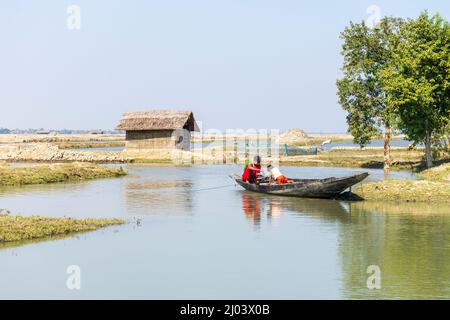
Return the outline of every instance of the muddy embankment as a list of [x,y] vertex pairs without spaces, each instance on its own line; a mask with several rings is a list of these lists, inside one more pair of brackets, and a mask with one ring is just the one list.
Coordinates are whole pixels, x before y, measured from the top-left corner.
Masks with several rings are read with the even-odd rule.
[[0,145],[0,161],[15,162],[75,162],[73,161],[82,162],[107,163],[124,163],[132,161],[131,159],[124,157],[121,153],[115,152],[104,152],[64,150],[60,149],[56,146],[49,143],[23,143],[19,144],[8,144]]

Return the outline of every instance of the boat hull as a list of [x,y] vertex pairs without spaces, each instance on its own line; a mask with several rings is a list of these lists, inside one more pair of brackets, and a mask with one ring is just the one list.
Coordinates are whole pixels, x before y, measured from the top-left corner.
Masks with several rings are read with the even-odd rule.
[[257,184],[253,184],[242,181],[241,177],[237,175],[230,175],[240,186],[249,191],[261,193],[288,196],[310,198],[334,198],[349,188],[365,179],[369,175],[367,172],[347,177],[339,178],[334,178],[334,177],[323,179],[294,179],[294,183],[284,184],[271,184],[265,183]]

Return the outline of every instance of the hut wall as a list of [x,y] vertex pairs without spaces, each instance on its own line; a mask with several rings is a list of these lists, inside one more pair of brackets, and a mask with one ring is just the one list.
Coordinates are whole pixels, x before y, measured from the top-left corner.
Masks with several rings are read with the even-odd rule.
[[126,148],[133,150],[168,150],[179,149],[187,151],[190,150],[190,131],[182,129],[184,130],[153,130],[131,131],[126,131]]

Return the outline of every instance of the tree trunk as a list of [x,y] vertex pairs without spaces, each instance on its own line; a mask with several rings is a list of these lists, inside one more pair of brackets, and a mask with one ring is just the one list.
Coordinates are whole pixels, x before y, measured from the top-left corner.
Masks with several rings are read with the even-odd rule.
[[433,162],[431,146],[431,132],[429,131],[426,132],[425,145],[425,150],[426,166],[427,168],[431,168],[433,166]]
[[384,171],[387,172],[389,171],[390,167],[390,137],[391,139],[390,127],[388,126],[385,127],[384,146]]

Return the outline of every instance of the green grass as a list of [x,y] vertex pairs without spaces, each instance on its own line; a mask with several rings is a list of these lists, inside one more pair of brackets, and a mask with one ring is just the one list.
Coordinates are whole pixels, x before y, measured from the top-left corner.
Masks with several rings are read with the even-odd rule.
[[[281,163],[284,165],[301,166],[324,166],[347,167],[374,168],[383,168],[383,149],[337,149],[327,152],[323,152],[313,156],[305,156],[285,157],[281,158]],[[423,151],[419,150],[393,149],[391,151],[391,169],[413,169],[422,165],[423,161]]]
[[91,142],[87,141],[83,142],[64,141],[62,142],[56,142],[55,145],[56,145],[61,149],[70,149],[99,148],[120,147],[124,147],[125,145],[125,141],[117,141],[95,142]]
[[446,163],[426,170],[424,170],[417,174],[421,178],[432,181],[440,181],[450,183],[450,163]]
[[103,178],[117,177],[125,175],[127,174],[122,168],[118,169],[110,168],[90,163],[71,163],[69,164],[62,164],[40,165],[22,167],[0,166],[0,186],[13,186],[37,184],[43,184],[60,182],[75,181]]
[[430,169],[424,170],[418,173],[418,177],[424,180],[387,180],[380,182],[373,182],[360,185],[353,189],[353,192],[366,200],[385,201],[429,202],[450,202],[450,163],[446,163]]
[[37,239],[71,234],[76,233],[96,230],[103,227],[123,224],[126,222],[120,219],[84,219],[62,218],[52,218],[36,216],[27,217],[19,216],[0,216],[0,244],[6,242],[12,242]]
[[141,158],[133,158],[131,162],[131,163],[140,164],[173,164],[173,163],[172,159],[163,159]]
[[381,182],[377,182],[363,183],[363,184],[353,188],[352,192],[366,200],[383,201],[392,201],[423,202],[450,202],[450,184],[445,182],[439,182],[423,180],[386,180]]

